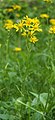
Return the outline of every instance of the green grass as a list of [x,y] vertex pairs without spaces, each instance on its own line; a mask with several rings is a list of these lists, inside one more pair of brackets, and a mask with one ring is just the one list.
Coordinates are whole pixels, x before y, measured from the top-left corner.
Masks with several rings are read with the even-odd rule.
[[[0,2],[0,45],[0,120],[55,120],[55,34],[49,34],[48,31],[50,26],[51,26],[49,21],[52,17],[53,18],[55,19],[55,1],[52,2],[54,3],[46,3],[40,0],[32,1],[32,0],[29,2],[23,2],[20,0],[9,0],[7,1],[5,0]],[[14,30],[8,31],[4,28],[4,23],[6,19],[10,19],[14,21],[14,22],[22,20],[24,16],[25,16],[27,15],[32,18],[33,18],[37,17],[40,21],[41,27],[43,30],[43,32],[39,33],[37,33],[37,38],[38,36],[39,41],[34,44],[29,42],[27,47],[26,43],[26,39],[28,38],[25,38],[20,34]],[[20,11],[16,11],[12,13],[9,13],[5,12],[5,8],[12,6],[14,4],[18,4],[21,6],[21,10]],[[40,14],[43,13],[45,13],[49,15],[50,16],[48,20],[40,18]],[[19,52],[15,52],[14,49],[16,47],[20,47],[23,49]],[[20,14],[20,17],[18,18],[15,16],[17,12],[18,13]]]

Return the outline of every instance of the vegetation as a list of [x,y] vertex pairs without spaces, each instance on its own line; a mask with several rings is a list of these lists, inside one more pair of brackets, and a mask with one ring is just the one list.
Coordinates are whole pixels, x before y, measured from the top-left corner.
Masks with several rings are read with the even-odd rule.
[[55,1],[53,0],[7,0],[0,0],[0,120],[55,120]]

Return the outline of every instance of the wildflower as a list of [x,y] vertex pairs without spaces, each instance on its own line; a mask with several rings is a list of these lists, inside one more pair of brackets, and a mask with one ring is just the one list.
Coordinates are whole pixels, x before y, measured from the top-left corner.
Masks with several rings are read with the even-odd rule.
[[20,14],[16,14],[16,17],[20,17]]
[[7,8],[9,9],[5,9],[5,11],[9,12],[13,12],[13,9],[11,8]]
[[23,27],[23,23],[21,22],[19,22],[18,27],[20,29],[24,28]]
[[52,0],[45,0],[43,1],[48,3],[50,3],[48,2],[52,3]]
[[38,41],[38,39],[34,36],[30,38],[30,42],[34,43]]
[[32,20],[33,24],[38,24],[39,26],[40,22],[37,18],[33,18]]
[[[28,30],[33,32],[30,32],[31,34],[34,33],[35,31],[41,32],[42,30],[39,28],[40,22],[37,18],[34,18],[32,19],[27,16],[24,18],[25,20],[24,20],[24,26],[26,26],[26,28],[28,28]],[[28,33],[29,33],[29,32]]]
[[27,27],[31,25],[32,21],[32,19],[27,16],[26,17],[25,16],[23,20],[22,20],[25,26]]
[[16,47],[14,50],[14,51],[19,52],[21,51],[21,48],[20,47]]
[[39,40],[35,37],[35,33],[38,32],[42,32],[42,29],[40,27],[40,21],[36,18],[30,18],[27,16],[25,17],[24,17],[21,21],[16,24],[13,25],[17,32],[18,31],[20,30],[21,34],[21,35],[25,37],[26,36],[30,38],[30,42],[33,42],[34,43],[38,41]]
[[55,26],[51,26],[49,30],[49,33],[51,33],[55,34]]
[[5,23],[4,27],[9,30],[11,30],[13,27],[13,21],[11,20],[6,20]]
[[27,35],[26,32],[24,32],[20,35],[25,36]]
[[19,9],[17,10],[21,10],[21,6],[15,4],[15,5],[12,6],[14,10]]
[[41,14],[40,17],[43,18],[49,18],[49,15],[47,14]]
[[50,23],[53,25],[55,25],[55,19],[50,19]]
[[42,32],[42,29],[40,29],[38,24],[35,24],[35,26],[34,24],[32,28],[29,28],[29,30],[34,31]]
[[20,29],[18,27],[16,23],[15,25],[14,23],[13,28],[17,29],[16,30],[16,32]]
[[38,19],[36,18],[34,18],[32,19],[27,16],[23,18],[25,19],[23,21],[25,26],[28,27],[35,25],[33,24],[38,24],[39,26],[40,23]]
[[31,31],[33,30],[29,31],[28,32],[29,37],[30,36],[34,35],[34,32],[36,31]]

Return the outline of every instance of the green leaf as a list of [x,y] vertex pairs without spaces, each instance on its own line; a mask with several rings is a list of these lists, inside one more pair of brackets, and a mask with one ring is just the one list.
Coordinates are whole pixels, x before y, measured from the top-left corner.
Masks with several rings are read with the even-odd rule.
[[37,98],[38,98],[38,94],[31,92],[30,91],[31,94]]
[[38,113],[34,113],[32,117],[31,116],[31,120],[43,120],[43,116],[42,115]]
[[34,106],[38,104],[38,99],[36,98],[34,98],[31,105]]
[[47,101],[48,95],[48,93],[41,93],[40,96],[40,101],[43,105],[45,107]]
[[12,117],[12,120],[16,119],[15,118],[15,116],[7,114],[0,114],[0,119],[5,120],[10,120]]

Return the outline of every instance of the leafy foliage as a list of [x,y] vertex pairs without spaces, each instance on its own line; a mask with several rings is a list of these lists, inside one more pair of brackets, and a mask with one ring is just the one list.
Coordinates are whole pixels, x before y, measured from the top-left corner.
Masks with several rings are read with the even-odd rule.
[[[42,0],[17,0],[0,0],[0,120],[55,120],[55,22],[52,21],[55,21],[55,2],[54,0],[50,1],[51,0],[46,1]],[[18,31],[16,31],[17,27],[22,20],[25,20],[23,21],[24,25],[24,27],[23,29],[21,25],[21,29]],[[6,24],[7,26],[6,25],[5,27],[5,22],[11,20],[12,22],[8,24]],[[42,30],[43,31],[39,33],[38,29],[39,25]],[[22,32],[26,32],[26,37],[24,33],[22,36]],[[37,27],[36,19],[37,17],[38,25]],[[15,24],[15,26],[13,29],[13,25]],[[6,27],[10,29],[8,29],[4,28]],[[31,26],[30,23],[30,19],[31,21]],[[34,27],[34,31],[33,33],[33,29]],[[30,43],[30,39],[31,37],[31,41]],[[38,39],[38,40],[36,39],[37,37]],[[40,20],[40,25],[39,23]],[[34,23],[35,21],[35,25]],[[29,34],[28,32],[29,30]],[[30,32],[31,30],[31,34]]]

